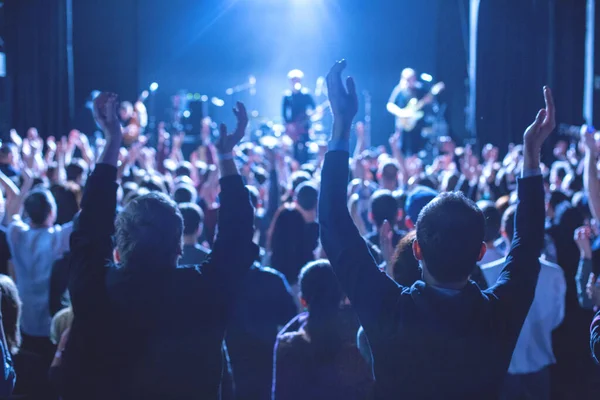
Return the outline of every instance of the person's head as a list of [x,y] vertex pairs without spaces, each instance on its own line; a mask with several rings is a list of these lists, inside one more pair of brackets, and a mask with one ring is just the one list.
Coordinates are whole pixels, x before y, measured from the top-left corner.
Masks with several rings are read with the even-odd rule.
[[378,177],[382,187],[389,190],[396,190],[398,187],[398,177],[399,169],[398,164],[393,160],[389,159],[381,163],[378,173]]
[[317,185],[311,181],[307,181],[299,185],[296,189],[294,194],[294,198],[296,202],[303,210],[308,211],[316,211],[317,206],[318,202],[318,197],[319,193]]
[[371,196],[370,205],[370,217],[372,221],[378,229],[382,226],[386,219],[392,226],[395,226],[398,218],[398,204],[391,191],[383,189],[379,189]]
[[477,206],[482,210],[485,220],[485,230],[484,241],[489,245],[493,245],[493,242],[498,238],[500,234],[501,222],[502,215],[495,206],[494,202],[482,200],[477,203]]
[[338,327],[337,318],[344,296],[337,279],[330,264],[327,260],[318,260],[308,264],[302,269],[299,275],[301,303],[309,312],[306,330],[311,339],[311,343],[315,348],[318,355],[329,356],[335,353],[341,344]]
[[177,204],[184,203],[196,203],[197,198],[197,194],[196,190],[193,186],[186,184],[179,184],[175,189],[173,195],[173,199]]
[[66,330],[71,328],[74,317],[73,311],[71,307],[67,307],[57,312],[52,319],[51,324],[50,339],[55,345],[59,343],[61,338],[63,334]]
[[115,237],[116,247],[114,257],[116,262],[127,268],[154,266],[161,268],[170,267],[176,267],[178,258],[182,253],[183,219],[176,204],[164,194],[154,192],[132,199],[117,216],[115,224]]
[[65,168],[67,180],[75,183],[82,186],[85,185],[85,177],[87,174],[87,165],[84,160],[79,158],[74,158]]
[[182,203],[178,205],[178,207],[183,219],[183,224],[184,228],[183,233],[185,238],[191,238],[195,240],[201,235],[202,231],[203,224],[204,218],[204,214],[201,208],[197,204],[191,203]]
[[498,160],[498,157],[499,153],[498,148],[489,143],[484,146],[484,147],[482,151],[482,157],[484,161],[489,162],[494,162]]
[[120,103],[119,111],[119,115],[121,119],[121,120],[126,121],[133,117],[134,108],[132,103],[128,101],[124,101]]
[[570,166],[567,162],[556,162],[552,164],[550,171],[550,185],[551,189],[561,189],[562,183],[566,176],[572,173],[572,170]]
[[582,191],[574,193],[574,194],[571,200],[572,205],[580,212],[584,219],[587,224],[592,218],[591,211],[589,205],[588,197],[585,192]]
[[14,282],[9,276],[0,274],[0,291],[2,299],[1,303],[2,321],[2,325],[5,334],[6,340],[10,353],[13,355],[17,354],[21,345],[20,319],[22,303],[16,286]]
[[18,149],[16,145],[12,143],[8,142],[4,143],[0,146],[0,163],[15,166],[17,162],[18,158]]
[[312,253],[308,251],[305,236],[306,223],[304,218],[300,211],[294,208],[283,206],[275,217],[270,234],[270,247],[272,252],[271,261],[271,266],[284,274],[290,284],[296,283],[300,269],[308,262],[312,260]]
[[550,192],[550,195],[546,203],[546,214],[550,219],[554,219],[556,207],[561,203],[569,200],[568,196],[563,192],[559,190],[554,190]]
[[165,194],[167,193],[167,191],[164,180],[161,176],[154,174],[149,174],[145,176],[140,184],[140,188],[145,188],[152,192],[159,192]]
[[419,264],[414,255],[413,250],[413,243],[416,238],[416,231],[412,230],[405,235],[397,244],[392,261],[393,265],[393,279],[401,285],[409,287],[418,279],[420,279],[420,271]]
[[302,79],[304,78],[304,74],[301,70],[297,69],[295,69],[288,72],[288,78],[292,87],[293,91],[297,92],[298,91],[302,88]]
[[192,168],[193,168],[191,163],[186,161],[180,164],[175,170],[175,176],[179,177],[180,176],[185,176],[189,177],[191,176]]
[[435,199],[438,194],[436,191],[430,188],[422,186],[417,186],[409,193],[408,193],[404,208],[405,220],[405,224],[408,229],[411,230],[415,229],[417,220],[422,209],[433,200]]
[[82,194],[80,186],[72,182],[68,182],[63,184],[56,184],[52,186],[50,190],[56,202],[56,223],[61,225],[66,223],[72,221],[79,210]]
[[36,188],[27,195],[24,202],[24,210],[26,214],[30,219],[32,224],[36,227],[50,227],[55,223],[56,217],[56,208],[57,208],[55,200],[52,194],[49,190],[41,188]]
[[404,82],[405,87],[409,88],[413,88],[416,86],[417,80],[417,76],[415,70],[411,68],[406,68],[402,71],[401,76],[401,83]]
[[295,191],[302,183],[306,182],[311,181],[311,177],[307,172],[303,171],[297,171],[293,173],[292,173],[291,177],[292,187],[292,191],[295,192]]
[[474,203],[459,192],[442,193],[422,209],[418,219],[416,229],[417,240],[413,244],[414,257],[421,262],[424,277],[427,282],[437,286],[462,287],[467,281],[475,265],[485,255],[486,247],[484,242],[485,230],[485,221],[483,212]]

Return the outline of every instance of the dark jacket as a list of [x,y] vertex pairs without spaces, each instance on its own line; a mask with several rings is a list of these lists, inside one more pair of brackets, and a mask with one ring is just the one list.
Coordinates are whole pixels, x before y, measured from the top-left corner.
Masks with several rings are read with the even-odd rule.
[[344,291],[348,296],[365,330],[372,348],[378,395],[383,399],[397,399],[400,392],[405,399],[457,399],[494,398],[502,386],[520,330],[533,300],[540,267],[538,259],[543,244],[544,232],[544,195],[541,175],[521,180],[513,244],[505,268],[495,286],[483,292],[471,281],[458,293],[448,294],[419,280],[411,288],[399,286],[378,269],[352,221],[345,204],[349,153],[340,151],[331,151],[326,155],[322,176],[320,207],[321,237],[322,243]]
[[217,399],[223,366],[221,348],[235,296],[244,277],[256,257],[257,247],[252,243],[253,227],[253,212],[247,191],[240,176],[231,176],[221,179],[221,209],[219,213],[219,232],[209,259],[202,266],[165,268],[152,265],[113,267],[107,265],[112,256],[117,185],[115,167],[99,163],[88,181],[82,201],[82,209],[71,237],[70,295],[75,316],[68,344],[64,353],[65,377],[64,399]]
[[356,341],[358,327],[358,320],[352,308],[346,307],[340,310],[339,321],[339,331],[342,346],[332,359],[321,359],[315,351],[306,328],[308,313],[304,313],[291,320],[278,336],[275,348],[275,375],[273,381],[273,400],[328,400],[333,399],[356,400],[368,400],[374,398],[375,390],[374,381],[370,368],[359,352]]

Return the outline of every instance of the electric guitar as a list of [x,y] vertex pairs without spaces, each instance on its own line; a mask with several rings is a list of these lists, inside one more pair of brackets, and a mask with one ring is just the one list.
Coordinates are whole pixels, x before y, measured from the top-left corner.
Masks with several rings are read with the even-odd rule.
[[442,81],[434,84],[428,94],[421,99],[412,98],[404,108],[397,108],[389,111],[397,117],[396,127],[405,131],[412,131],[420,120],[424,117],[423,107],[432,102],[434,96],[436,96],[445,89],[445,85]]

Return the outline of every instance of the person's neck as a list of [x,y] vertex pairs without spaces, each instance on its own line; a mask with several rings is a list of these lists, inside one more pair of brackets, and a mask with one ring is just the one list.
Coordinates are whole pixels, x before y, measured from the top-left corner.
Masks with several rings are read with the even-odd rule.
[[495,241],[491,240],[493,241],[486,242],[486,245],[487,249],[491,249],[495,248]]
[[459,282],[441,282],[437,281],[434,277],[429,274],[426,268],[423,268],[423,279],[427,284],[438,288],[445,289],[456,290],[460,290],[464,288],[467,284],[468,280],[463,281]]
[[183,241],[184,245],[189,245],[193,246],[197,244],[197,237],[194,235],[186,235],[188,236],[184,236]]

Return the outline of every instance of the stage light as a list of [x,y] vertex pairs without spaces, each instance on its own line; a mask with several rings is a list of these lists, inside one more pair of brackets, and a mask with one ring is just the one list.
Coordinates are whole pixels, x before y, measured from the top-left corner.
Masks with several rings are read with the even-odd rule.
[[189,110],[185,110],[183,113],[183,117],[185,118],[189,118],[191,114]]
[[230,88],[226,90],[226,95],[233,95],[234,91],[233,88]]
[[150,91],[154,92],[158,89],[158,85],[159,86],[157,82],[154,82],[150,84]]
[[256,83],[256,77],[252,75],[249,78],[249,84],[251,85],[255,85]]
[[208,96],[206,95],[202,95],[201,97],[201,101],[203,102],[207,102],[208,100]]
[[422,73],[421,75],[421,79],[426,82],[432,82],[433,80],[433,79],[432,75],[426,73]]
[[196,101],[201,99],[201,97],[200,93],[195,93],[194,96],[194,100],[196,100]]
[[298,82],[294,84],[294,89],[298,91],[302,88],[302,84]]
[[216,97],[212,97],[211,101],[213,105],[217,106],[215,107],[220,107],[224,106],[225,103],[224,100],[220,99]]

